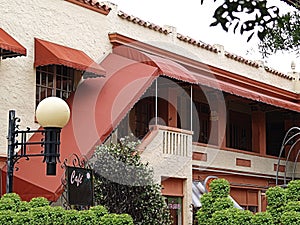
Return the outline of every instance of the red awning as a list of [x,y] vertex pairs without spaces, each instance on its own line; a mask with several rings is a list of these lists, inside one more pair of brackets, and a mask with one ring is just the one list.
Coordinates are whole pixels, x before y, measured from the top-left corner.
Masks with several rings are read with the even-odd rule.
[[[197,79],[199,84],[206,86],[226,92],[237,96],[242,97],[259,102],[290,110],[298,112],[300,112],[300,104],[284,99],[273,96],[267,95],[266,93],[260,92],[253,90],[253,87],[249,88],[244,84],[244,86],[230,83],[223,81],[219,79],[211,72],[207,74],[205,74],[193,73],[196,78]],[[269,90],[265,90],[263,91],[267,91]]]
[[26,49],[18,42],[1,28],[0,29],[0,55],[3,59],[8,58],[19,56],[26,56]]
[[84,71],[96,74],[100,76],[104,76],[106,72],[103,67],[102,67],[94,61],[87,55],[82,51],[71,48],[46,41],[35,38],[35,58],[34,65],[35,67],[49,65],[62,65],[73,68],[77,70]]
[[156,67],[159,69],[158,74],[166,76],[172,78],[190,83],[198,83],[197,79],[194,76],[191,72],[181,65],[169,59],[164,58],[146,53],[135,49],[124,46],[118,46],[113,49],[113,53],[118,54],[120,55],[136,61]]
[[160,69],[159,73],[179,80],[185,81],[189,83],[194,83],[223,91],[231,94],[249,99],[256,101],[261,102],[289,110],[300,112],[300,104],[287,99],[283,99],[274,95],[268,94],[268,90],[260,90],[256,87],[252,87],[244,83],[240,83],[234,79],[234,82],[229,79],[225,80],[218,77],[212,69],[207,65],[203,67],[196,68],[192,71],[187,69],[183,66],[171,60],[163,58],[146,53],[140,51],[126,46],[118,46],[113,49],[114,53],[124,56],[137,61],[151,65],[156,66]]

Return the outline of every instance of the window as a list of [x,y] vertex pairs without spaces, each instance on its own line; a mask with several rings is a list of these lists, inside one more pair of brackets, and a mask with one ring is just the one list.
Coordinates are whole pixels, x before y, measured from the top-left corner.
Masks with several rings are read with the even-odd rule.
[[72,68],[67,67],[59,65],[49,65],[47,66],[43,66],[37,67],[36,72],[36,106],[42,100],[47,97],[54,96],[59,97],[65,100],[69,97],[71,93],[75,88],[75,84],[74,80],[79,82],[78,75],[76,80],[75,77],[76,71]]
[[209,140],[209,138],[211,127],[210,114],[211,114],[210,110],[209,105],[205,103],[195,102],[194,103],[197,112],[193,114],[193,121],[199,120],[199,123],[194,123],[193,125],[197,124],[200,127],[193,127],[194,133],[193,137],[193,141],[195,141],[201,143],[205,143],[207,144]]
[[229,114],[229,134],[228,147],[236,149],[251,151],[252,151],[252,125],[251,116],[248,114],[240,112],[234,111],[230,111]]
[[[282,113],[278,112],[271,112],[266,114],[266,140],[267,144],[266,149],[267,155],[278,156],[279,156],[280,151],[282,143],[284,137],[286,132],[285,128],[284,117]],[[283,153],[282,157],[283,155],[284,157],[284,151]]]

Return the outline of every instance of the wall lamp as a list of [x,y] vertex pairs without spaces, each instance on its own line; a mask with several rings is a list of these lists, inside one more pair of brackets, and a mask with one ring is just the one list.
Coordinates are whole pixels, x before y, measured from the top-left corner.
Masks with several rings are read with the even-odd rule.
[[[6,193],[10,193],[13,192],[13,179],[14,167],[17,161],[22,158],[28,159],[35,156],[42,156],[43,160],[46,164],[46,175],[56,176],[56,165],[60,155],[60,135],[61,129],[68,123],[70,116],[70,110],[66,102],[60,98],[56,97],[49,97],[42,100],[38,105],[36,111],[36,116],[37,122],[45,129],[31,130],[28,126],[26,130],[20,130],[19,127],[20,118],[15,116],[15,110],[10,110],[9,113],[8,136],[7,167]],[[40,145],[43,149],[40,154],[28,154],[27,149],[32,145]],[[44,137],[39,141],[28,141],[26,137],[35,133],[41,133]]]

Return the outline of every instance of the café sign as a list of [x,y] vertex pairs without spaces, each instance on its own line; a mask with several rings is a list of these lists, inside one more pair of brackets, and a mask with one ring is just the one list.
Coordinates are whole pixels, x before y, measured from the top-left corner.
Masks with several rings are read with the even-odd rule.
[[71,205],[89,206],[93,205],[94,196],[93,187],[93,171],[90,169],[75,167],[68,166],[66,167],[67,189],[68,203]]

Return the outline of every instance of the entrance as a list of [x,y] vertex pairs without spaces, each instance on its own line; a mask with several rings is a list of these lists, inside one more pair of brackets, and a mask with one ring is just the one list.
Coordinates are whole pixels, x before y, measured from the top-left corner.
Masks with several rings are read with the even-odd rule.
[[182,197],[168,197],[167,195],[166,201],[170,212],[171,218],[172,222],[173,221],[172,225],[182,225],[182,219],[183,221],[182,214]]

